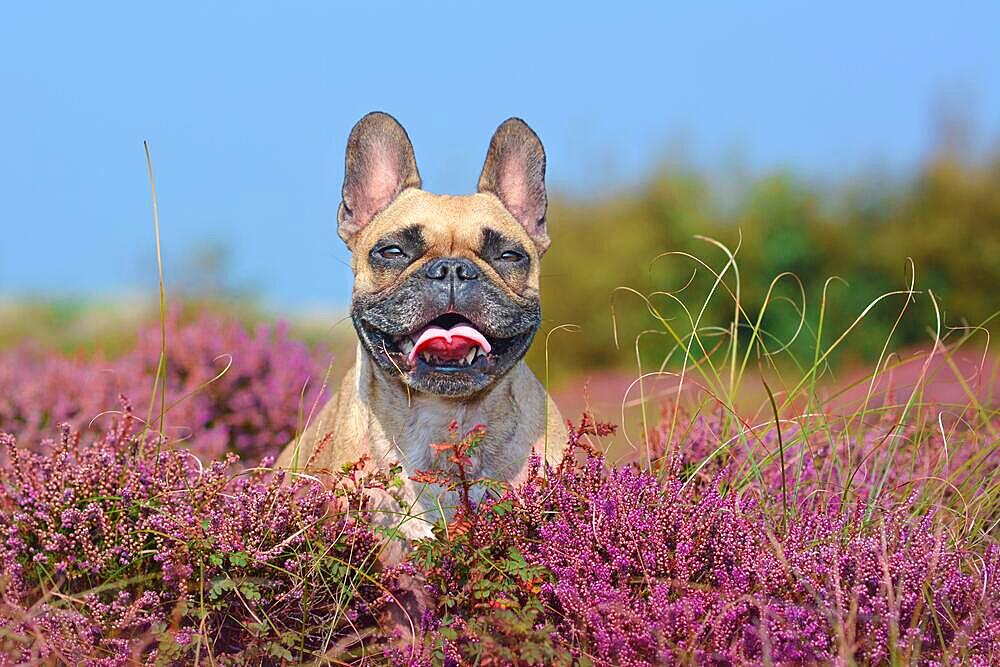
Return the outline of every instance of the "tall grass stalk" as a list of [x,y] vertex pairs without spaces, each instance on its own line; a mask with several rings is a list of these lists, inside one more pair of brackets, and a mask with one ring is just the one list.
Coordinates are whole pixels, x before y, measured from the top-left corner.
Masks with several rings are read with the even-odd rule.
[[[995,532],[1000,519],[1000,476],[995,468],[981,468],[975,507],[964,507],[960,490],[998,450],[996,407],[984,401],[955,361],[957,355],[967,356],[978,332],[989,344],[987,325],[947,327],[934,293],[918,288],[916,265],[907,259],[906,285],[873,298],[844,330],[829,336],[825,319],[835,283],[844,282],[835,276],[827,280],[814,311],[809,306],[804,286],[795,274],[783,272],[769,281],[759,312],[748,313],[740,299],[744,289],[738,263],[739,246],[732,250],[713,238],[697,237],[722,254],[719,264],[680,250],[659,254],[653,261],[687,261],[693,266],[693,276],[677,289],[642,292],[630,286],[618,286],[611,300],[611,324],[616,347],[622,338],[616,313],[624,296],[636,298],[657,326],[635,334],[637,400],[622,399],[621,414],[624,438],[646,468],[655,463],[650,452],[651,400],[646,383],[655,376],[676,382],[662,423],[663,449],[657,453],[663,460],[683,451],[685,438],[697,420],[716,410],[722,415],[718,445],[693,470],[694,474],[714,461],[734,460],[740,469],[733,489],[765,485],[771,468],[778,467],[782,516],[787,518],[804,500],[801,487],[806,476],[824,480],[829,492],[846,505],[861,492],[865,497],[864,522],[870,522],[895,473],[931,466],[926,483],[919,486],[916,508],[942,507],[967,518],[990,516],[992,523],[972,522],[987,533]],[[895,298],[901,300],[873,370],[855,379],[836,377],[831,363],[876,308],[890,307]],[[949,415],[961,415],[993,440],[956,469],[948,469],[949,457],[934,459],[934,452],[920,449],[928,423],[944,424]],[[906,318],[919,317],[931,311],[927,349],[919,357],[893,352],[893,335]],[[934,381],[960,386],[967,404],[944,404],[927,393],[932,371],[949,375]],[[702,321],[711,301],[728,299],[733,316],[726,324]],[[791,335],[781,339],[767,330],[768,319],[779,315],[794,323]],[[804,362],[793,354],[793,343],[804,334],[810,336],[811,358]],[[897,388],[896,374],[913,369],[919,363],[912,386]],[[641,442],[629,435],[627,407],[634,406]],[[817,447],[831,452],[815,471]],[[791,310],[791,316],[769,313],[779,304]],[[643,360],[658,359],[656,368],[647,368]],[[854,488],[861,474],[866,481],[863,488]],[[751,357],[755,358],[757,370],[751,374]]]
[[[159,312],[161,331],[161,353],[155,376],[146,423],[146,430],[153,420],[153,413],[158,388],[160,395],[160,408],[159,413],[158,440],[162,438],[165,433],[166,405],[167,342],[166,335],[166,302],[164,272],[161,249],[158,203],[150,149],[148,140],[144,140],[143,144],[145,155],[151,194],[158,282]],[[143,437],[147,436],[147,430],[143,431]]]

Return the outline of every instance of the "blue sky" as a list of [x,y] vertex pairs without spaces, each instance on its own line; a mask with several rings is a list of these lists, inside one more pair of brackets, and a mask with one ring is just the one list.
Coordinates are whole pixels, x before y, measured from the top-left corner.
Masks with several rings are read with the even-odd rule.
[[168,282],[183,282],[197,248],[210,244],[225,248],[233,283],[257,291],[278,309],[343,304],[349,298],[350,274],[334,227],[346,137],[353,122],[370,109],[387,110],[402,121],[412,137],[426,189],[464,193],[474,186],[491,131],[508,115],[522,116],[540,133],[549,153],[549,184],[556,190],[587,194],[635,181],[674,151],[708,166],[737,161],[754,172],[791,166],[815,178],[835,178],[875,166],[905,171],[928,152],[935,105],[944,100],[965,108],[983,142],[1000,137],[1000,8],[996,3],[791,3],[397,3],[150,3],[5,4],[0,18],[0,296],[108,296],[123,292],[155,292],[152,226],[142,140],[152,142]]

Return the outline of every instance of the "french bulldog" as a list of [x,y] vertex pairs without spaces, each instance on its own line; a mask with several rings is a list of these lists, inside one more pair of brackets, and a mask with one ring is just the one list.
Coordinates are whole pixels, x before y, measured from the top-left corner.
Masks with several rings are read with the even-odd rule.
[[411,480],[416,471],[450,469],[446,454],[431,446],[446,440],[453,419],[462,434],[478,425],[485,425],[485,436],[474,449],[465,472],[469,478],[517,483],[527,476],[529,456],[535,452],[551,463],[559,460],[567,436],[560,413],[523,359],[541,323],[539,296],[539,261],[551,243],[546,228],[545,150],[528,124],[514,117],[502,123],[491,139],[476,193],[462,196],[439,195],[424,191],[409,136],[391,115],[373,111],[353,127],[347,143],[342,199],[338,213],[338,233],[352,253],[353,291],[350,316],[358,337],[357,358],[335,394],[280,456],[277,466],[294,470],[308,468],[334,470],[365,455],[380,466],[400,465],[403,482],[403,508],[385,508],[403,535],[412,540],[432,536],[431,525],[443,516],[448,521],[459,500],[455,490]]

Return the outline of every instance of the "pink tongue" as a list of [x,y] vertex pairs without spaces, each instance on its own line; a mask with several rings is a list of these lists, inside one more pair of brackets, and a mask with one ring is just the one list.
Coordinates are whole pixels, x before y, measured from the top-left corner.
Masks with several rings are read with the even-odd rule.
[[473,327],[463,324],[459,324],[447,330],[434,326],[429,326],[421,332],[408,356],[408,360],[412,363],[416,358],[418,354],[425,350],[431,351],[437,357],[450,360],[463,358],[473,346],[477,345],[486,353],[490,352],[491,346],[484,336]]

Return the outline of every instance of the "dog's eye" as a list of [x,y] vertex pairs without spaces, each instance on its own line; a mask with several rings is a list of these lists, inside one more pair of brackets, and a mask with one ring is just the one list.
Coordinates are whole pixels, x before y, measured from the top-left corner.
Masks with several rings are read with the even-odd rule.
[[500,259],[507,262],[517,262],[523,259],[524,257],[521,253],[511,250],[509,250],[504,252],[500,255]]
[[406,253],[397,245],[389,245],[377,249],[375,253],[384,259],[398,259],[406,257]]

